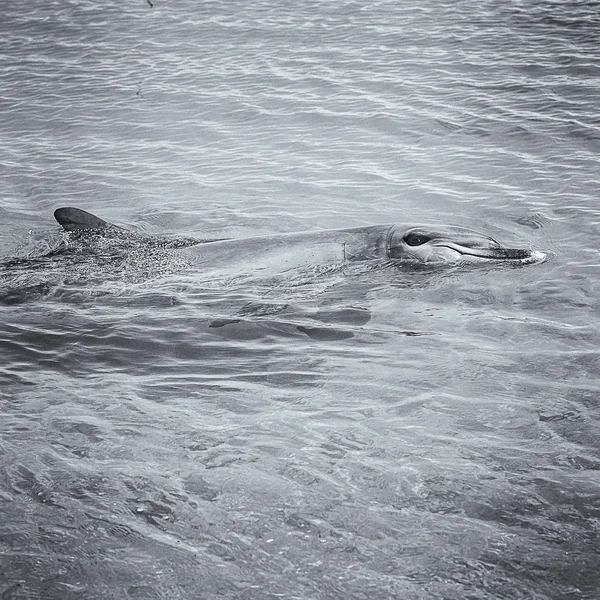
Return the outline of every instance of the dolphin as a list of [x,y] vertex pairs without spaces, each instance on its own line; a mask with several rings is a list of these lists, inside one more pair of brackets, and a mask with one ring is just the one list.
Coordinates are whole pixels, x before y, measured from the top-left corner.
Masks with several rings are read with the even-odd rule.
[[[308,267],[325,263],[341,263],[372,260],[386,260],[394,263],[421,264],[487,263],[491,262],[516,265],[542,262],[547,256],[538,250],[505,247],[492,238],[463,227],[432,227],[422,226],[406,227],[388,224],[337,230],[328,230],[278,234],[234,239],[198,240],[188,238],[168,242],[166,246],[179,249],[191,260],[210,269],[229,265],[233,267],[246,267],[253,271],[280,272],[299,267]],[[53,212],[57,222],[68,232],[83,234],[87,232],[103,235],[124,235],[126,230],[83,210],[72,207],[62,207]]]

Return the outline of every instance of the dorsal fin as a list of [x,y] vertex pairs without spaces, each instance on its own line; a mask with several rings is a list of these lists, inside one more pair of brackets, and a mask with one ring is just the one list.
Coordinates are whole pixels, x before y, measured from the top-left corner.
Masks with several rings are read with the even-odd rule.
[[111,228],[118,228],[111,224],[90,213],[80,209],[72,207],[63,207],[55,210],[54,215],[58,223],[67,231],[90,230],[105,230]]

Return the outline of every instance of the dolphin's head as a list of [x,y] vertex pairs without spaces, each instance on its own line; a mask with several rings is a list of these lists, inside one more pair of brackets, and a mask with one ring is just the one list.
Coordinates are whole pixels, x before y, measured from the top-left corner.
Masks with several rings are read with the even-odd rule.
[[539,262],[543,261],[547,255],[536,250],[506,248],[492,238],[480,234],[468,229],[456,227],[440,228],[416,227],[408,229],[392,228],[388,234],[387,251],[388,258],[427,263],[443,263],[493,261],[507,261],[514,264],[521,264]]

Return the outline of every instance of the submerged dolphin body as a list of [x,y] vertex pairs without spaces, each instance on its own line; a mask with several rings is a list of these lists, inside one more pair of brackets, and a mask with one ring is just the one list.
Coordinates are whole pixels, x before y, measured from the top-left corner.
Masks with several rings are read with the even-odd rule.
[[[226,266],[247,266],[251,270],[272,273],[302,267],[326,263],[339,263],[379,259],[405,263],[416,263],[499,262],[511,264],[525,264],[543,261],[546,255],[536,250],[506,248],[493,239],[465,228],[451,227],[434,228],[424,227],[405,228],[397,225],[380,225],[341,230],[328,230],[210,241],[186,239],[179,244],[171,242],[173,247],[178,247],[194,262],[210,268]],[[57,209],[54,214],[59,224],[68,232],[122,233],[123,229],[78,208],[66,207]]]

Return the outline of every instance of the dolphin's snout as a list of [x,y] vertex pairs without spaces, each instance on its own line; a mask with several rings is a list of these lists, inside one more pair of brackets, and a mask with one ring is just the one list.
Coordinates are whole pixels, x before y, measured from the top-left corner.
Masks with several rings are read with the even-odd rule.
[[531,257],[532,251],[524,249],[518,249],[504,248],[500,247],[498,248],[494,248],[491,253],[495,257],[500,259],[517,260],[521,260],[526,259]]

